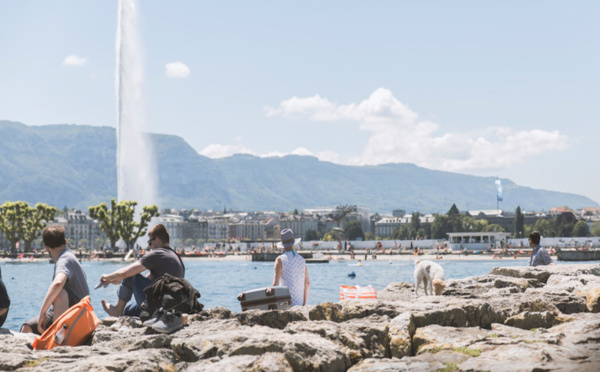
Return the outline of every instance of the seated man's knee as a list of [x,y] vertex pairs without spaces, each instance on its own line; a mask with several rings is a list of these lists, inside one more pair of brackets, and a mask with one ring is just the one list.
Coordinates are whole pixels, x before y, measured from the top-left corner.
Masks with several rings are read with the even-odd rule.
[[21,333],[33,333],[33,331],[31,327],[27,324],[23,324],[20,330]]

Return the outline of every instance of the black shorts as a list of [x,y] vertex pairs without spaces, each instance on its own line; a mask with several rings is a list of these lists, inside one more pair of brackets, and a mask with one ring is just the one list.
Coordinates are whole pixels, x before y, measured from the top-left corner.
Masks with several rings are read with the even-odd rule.
[[[35,317],[28,320],[24,323],[23,324],[21,328],[21,330],[24,325],[29,325],[34,333],[38,335],[42,335],[41,334],[38,330],[38,317]],[[53,322],[53,307],[51,306],[46,313],[46,330]]]
[[4,314],[0,316],[0,326],[1,328],[4,323],[7,317],[9,310],[8,308],[5,314],[4,312]]

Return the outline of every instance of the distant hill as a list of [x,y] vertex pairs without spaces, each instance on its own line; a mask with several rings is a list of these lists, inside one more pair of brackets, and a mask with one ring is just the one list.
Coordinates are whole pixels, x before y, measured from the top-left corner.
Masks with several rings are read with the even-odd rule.
[[[417,210],[423,212],[446,212],[454,202],[460,210],[496,208],[494,177],[479,177],[425,169],[411,164],[387,164],[375,166],[346,166],[320,161],[314,157],[296,156],[261,158],[248,155],[238,155],[221,159],[211,159],[200,155],[179,136],[151,134],[157,153],[159,180],[159,206],[163,208],[260,210],[290,211],[294,209],[351,204],[367,207],[373,211],[390,212],[394,209]],[[31,203],[42,202],[60,207],[66,206],[84,209],[117,196],[116,147],[115,128],[78,125],[27,126],[18,122],[0,121],[0,202],[11,200],[24,200]],[[503,179],[504,200],[501,204],[501,209],[513,211],[519,204],[523,210],[548,210],[553,207],[566,205],[572,208],[599,206],[596,202],[584,196],[522,187],[507,179]]]

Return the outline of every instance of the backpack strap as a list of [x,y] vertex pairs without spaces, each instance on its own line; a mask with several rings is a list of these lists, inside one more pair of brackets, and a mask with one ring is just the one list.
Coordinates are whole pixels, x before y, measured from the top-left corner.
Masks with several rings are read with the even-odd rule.
[[171,250],[178,258],[180,262],[183,269],[184,276],[185,278],[185,266],[180,256],[174,249],[169,246],[164,246],[166,247],[161,247],[163,248]]

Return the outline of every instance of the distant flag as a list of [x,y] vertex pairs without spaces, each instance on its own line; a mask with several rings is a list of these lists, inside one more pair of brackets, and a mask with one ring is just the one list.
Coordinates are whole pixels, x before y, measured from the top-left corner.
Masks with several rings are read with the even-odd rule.
[[497,201],[503,201],[502,189],[501,180],[497,179],[495,182],[497,189]]

